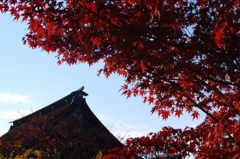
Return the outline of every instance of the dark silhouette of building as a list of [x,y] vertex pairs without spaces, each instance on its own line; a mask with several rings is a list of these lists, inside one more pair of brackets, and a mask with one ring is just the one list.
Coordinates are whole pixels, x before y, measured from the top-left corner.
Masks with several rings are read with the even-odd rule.
[[[90,109],[86,102],[86,99],[83,97],[89,95],[83,91],[84,87],[83,87],[57,101],[33,113],[16,120],[10,122],[13,123],[9,131],[0,138],[0,140],[4,143],[9,141],[14,140],[15,133],[22,130],[22,125],[30,123],[33,117],[46,116],[50,116],[54,114],[54,117],[64,122],[70,122],[73,118],[77,116],[81,116],[81,129],[85,129],[87,133],[93,135],[90,137],[97,137],[98,142],[92,143],[95,148],[97,144],[97,152],[92,151],[87,154],[85,158],[95,157],[97,153],[101,150],[107,150],[111,148],[119,147],[123,146],[121,142],[114,136],[109,131],[98,119]],[[88,152],[83,152],[86,153]]]

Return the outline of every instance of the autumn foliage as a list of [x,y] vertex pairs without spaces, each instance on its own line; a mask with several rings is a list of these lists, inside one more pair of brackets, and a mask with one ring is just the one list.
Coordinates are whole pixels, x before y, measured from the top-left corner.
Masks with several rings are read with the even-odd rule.
[[6,142],[4,140],[0,142],[4,143],[0,147],[0,155],[6,156],[7,158],[12,157],[18,159],[17,157],[20,156],[27,155],[26,159],[27,158],[31,157],[47,159],[58,159],[81,158],[95,158],[100,149],[107,151],[109,145],[106,145],[106,143],[113,143],[108,133],[103,131],[100,127],[86,127],[87,123],[83,120],[81,116],[76,116],[69,121],[58,120],[60,118],[51,115],[49,116],[44,115],[39,117],[33,117],[31,121],[21,125],[21,129],[16,129],[10,130],[14,133],[13,139]]
[[0,0],[0,9],[2,13],[9,12],[15,20],[28,21],[28,32],[22,41],[34,49],[38,47],[48,52],[57,52],[58,64],[65,62],[70,65],[81,62],[86,62],[91,65],[103,59],[105,66],[98,71],[108,77],[114,72],[125,77],[126,81],[120,90],[128,96],[142,96],[144,101],[153,104],[152,111],[157,113],[165,120],[172,115],[180,117],[185,110],[197,119],[200,111],[204,112],[207,116],[204,122],[195,129],[178,130],[171,128],[165,128],[158,133],[141,138],[129,139],[124,152],[128,153],[132,152],[139,153],[147,152],[152,153],[151,143],[159,145],[163,142],[169,146],[158,148],[170,153],[180,153],[184,154],[194,153],[203,158],[227,158],[232,157],[239,158],[240,147],[240,122],[239,118],[240,102],[240,42],[239,37],[240,26],[239,21],[240,13],[239,0],[110,0],[68,0],[64,1],[48,0],[36,0],[32,1],[26,0]]

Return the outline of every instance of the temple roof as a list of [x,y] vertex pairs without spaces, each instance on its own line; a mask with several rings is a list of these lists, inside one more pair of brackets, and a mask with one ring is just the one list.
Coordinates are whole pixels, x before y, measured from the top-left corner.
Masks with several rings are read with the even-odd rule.
[[47,106],[43,107],[43,108],[32,113],[19,119],[12,121],[13,124],[8,132],[2,136],[0,138],[6,141],[12,140],[14,135],[11,130],[21,130],[21,125],[30,122],[33,117],[37,117],[43,115],[48,115],[46,116],[52,115],[56,111],[58,115],[56,117],[57,119],[65,121],[70,119],[74,114],[81,115],[85,122],[86,120],[87,122],[86,124],[92,126],[90,127],[96,126],[101,127],[102,130],[105,131],[110,134],[117,144],[117,147],[121,147],[122,143],[115,138],[109,131],[98,119],[94,114],[89,107],[86,102],[86,99],[82,97],[89,95],[87,93],[83,91],[84,86],[83,88],[82,86],[81,88],[75,91],[53,103]]
[[43,108],[36,111],[19,119],[9,122],[14,124],[11,127],[11,129],[15,127],[25,123],[31,121],[31,120],[33,116],[37,116],[47,114],[51,112],[55,111],[61,108],[66,108],[66,106],[73,103],[74,97],[75,99],[79,98],[83,98],[83,96],[88,96],[88,94],[87,93],[83,91],[84,87],[81,87],[81,88],[75,91],[74,91],[68,95],[49,105],[44,107]]

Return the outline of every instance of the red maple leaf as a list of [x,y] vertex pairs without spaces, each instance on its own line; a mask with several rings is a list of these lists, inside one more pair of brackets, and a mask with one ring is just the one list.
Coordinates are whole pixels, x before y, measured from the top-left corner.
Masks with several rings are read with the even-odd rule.
[[179,119],[181,114],[182,115],[183,115],[182,110],[179,110],[179,109],[175,111],[175,116],[178,116]]
[[195,117],[196,118],[198,119],[199,113],[198,112],[194,110],[193,114],[190,116],[193,116],[193,121]]
[[125,83],[122,87],[121,85],[121,89],[118,91],[127,90],[128,89],[128,85],[126,84]]
[[165,120],[166,121],[170,115],[170,111],[167,111],[165,110],[161,112],[162,120]]
[[152,96],[148,97],[148,101],[150,105],[152,103],[154,102],[154,98],[155,97]]
[[140,90],[139,93],[140,96],[141,94],[142,98],[145,94],[145,91],[144,90]]

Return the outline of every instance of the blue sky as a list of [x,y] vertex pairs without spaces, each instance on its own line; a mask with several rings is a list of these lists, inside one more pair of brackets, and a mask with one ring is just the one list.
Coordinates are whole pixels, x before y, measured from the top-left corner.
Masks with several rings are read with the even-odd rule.
[[141,97],[131,97],[127,99],[118,92],[124,82],[123,78],[117,75],[112,75],[107,80],[102,74],[99,78],[96,73],[103,65],[102,61],[90,67],[86,64],[81,64],[70,66],[63,64],[59,66],[57,64],[56,54],[52,53],[48,53],[39,49],[32,49],[27,45],[23,45],[22,38],[27,33],[27,28],[26,24],[19,21],[13,21],[13,18],[7,14],[0,14],[1,25],[0,26],[0,136],[8,131],[10,126],[9,122],[21,117],[20,113],[27,114],[37,110],[50,104],[78,89],[82,86],[85,86],[84,91],[90,95],[85,98],[91,109],[100,120],[114,135],[119,136],[134,137],[144,135],[150,132],[159,132],[163,126],[171,126],[175,128],[183,128],[186,126],[195,126],[204,120],[205,115],[200,112],[199,119],[192,121],[192,117],[186,113],[179,119],[176,117],[171,117],[165,122],[155,114],[151,115],[151,105],[143,104]]

